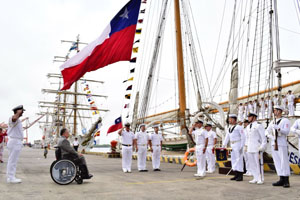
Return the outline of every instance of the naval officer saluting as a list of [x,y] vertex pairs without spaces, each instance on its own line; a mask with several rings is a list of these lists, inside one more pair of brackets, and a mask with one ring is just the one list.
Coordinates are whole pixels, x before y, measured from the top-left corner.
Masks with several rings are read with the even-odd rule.
[[118,133],[121,137],[122,135],[122,168],[124,173],[131,173],[132,156],[133,148],[133,143],[135,138],[134,134],[130,129],[130,123],[127,122],[123,128],[118,131]]
[[159,125],[157,125],[153,126],[154,129],[154,133],[152,133],[149,137],[149,143],[150,149],[152,153],[152,161],[153,171],[161,171],[160,168],[160,158],[162,147],[162,143],[163,139],[162,134],[158,132],[159,128]]
[[7,147],[9,151],[9,156],[7,166],[7,183],[20,183],[23,181],[22,180],[15,177],[16,171],[17,163],[23,144],[22,145],[24,135],[23,130],[22,123],[20,119],[19,119],[23,114],[25,110],[22,105],[18,106],[13,109],[14,114],[13,116],[9,118],[8,126],[8,130],[7,134],[9,138],[7,145]]
[[196,149],[197,167],[197,174],[194,174],[194,176],[199,177],[204,177],[206,174],[206,151],[208,144],[208,136],[202,127],[203,125],[203,120],[199,119],[193,125],[190,129],[189,132],[190,135],[194,136],[196,145]]
[[229,122],[230,126],[226,131],[225,141],[224,139],[223,145],[224,149],[226,147],[229,141],[230,141],[232,149],[231,156],[231,161],[232,169],[235,174],[235,176],[229,180],[243,181],[243,157],[242,159],[243,153],[243,149],[245,142],[245,135],[243,129],[243,127],[237,124],[237,115],[235,114],[229,114]]
[[148,171],[146,168],[147,147],[147,146],[149,138],[148,134],[146,131],[146,126],[145,124],[141,124],[139,127],[140,127],[140,131],[136,133],[135,137],[136,141],[136,150],[138,153],[138,161],[137,163],[139,172],[146,172]]
[[267,137],[271,139],[272,151],[272,156],[274,161],[275,167],[277,174],[280,178],[280,180],[274,183],[273,182],[273,186],[282,186],[286,188],[290,186],[289,182],[290,170],[288,155],[288,148],[287,137],[290,131],[290,121],[286,118],[282,117],[283,107],[281,106],[274,106],[274,113],[275,117],[269,125],[267,129]]
[[250,171],[253,176],[253,180],[249,181],[249,183],[254,184],[263,184],[264,177],[263,176],[263,170],[262,165],[263,161],[262,152],[264,152],[266,148],[267,140],[266,136],[265,135],[265,130],[262,124],[260,124],[256,121],[258,116],[255,112],[250,112],[248,116],[248,120],[250,123],[247,127],[246,129],[248,138],[247,139],[247,153]]

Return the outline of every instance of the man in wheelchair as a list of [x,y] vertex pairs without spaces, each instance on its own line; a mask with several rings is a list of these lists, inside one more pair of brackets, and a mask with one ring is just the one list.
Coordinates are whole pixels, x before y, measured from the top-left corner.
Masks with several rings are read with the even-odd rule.
[[61,158],[64,159],[68,159],[74,162],[75,165],[78,165],[81,172],[82,179],[89,179],[93,177],[93,175],[89,174],[85,159],[83,156],[83,155],[77,153],[71,145],[69,141],[68,140],[70,133],[69,135],[69,130],[65,128],[62,128],[60,132],[61,138],[59,138],[57,147],[60,148],[61,152]]

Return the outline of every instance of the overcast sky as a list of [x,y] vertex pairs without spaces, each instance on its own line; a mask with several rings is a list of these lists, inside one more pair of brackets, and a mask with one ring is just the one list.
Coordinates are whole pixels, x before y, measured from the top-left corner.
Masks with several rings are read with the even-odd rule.
[[[39,112],[37,100],[38,101],[46,98],[41,92],[41,88],[49,88],[49,81],[46,77],[46,74],[52,72],[59,73],[59,64],[52,62],[54,56],[58,55],[64,56],[68,50],[69,44],[61,44],[60,40],[74,40],[79,33],[82,42],[90,42],[98,37],[115,14],[126,4],[128,0],[8,0],[0,0],[0,46],[1,69],[0,78],[1,82],[0,89],[0,122],[7,122],[8,118],[12,115],[11,109],[18,105],[23,104],[26,109],[25,116],[29,116],[31,122],[37,117],[36,113]],[[223,5],[223,1],[217,0],[191,0],[198,29],[204,55],[208,65],[213,63],[214,54],[219,30]],[[122,108],[124,89],[122,82],[126,77],[128,70],[128,64],[118,63],[92,73],[86,77],[95,78],[106,81],[104,92],[109,95],[107,106],[113,111],[107,117],[110,121],[116,118]],[[293,31],[294,33],[288,32],[288,36],[282,39],[282,49],[297,49],[300,45],[300,29],[299,24],[296,18],[293,0],[278,0],[284,14],[289,13],[289,16],[282,18],[286,21],[281,26]],[[41,138],[41,131],[37,124],[29,130],[30,140]],[[288,58],[296,59],[299,51],[294,50],[282,55]],[[232,7],[232,0],[228,2],[228,9]],[[224,34],[224,45],[229,35]],[[232,13],[228,12],[228,20]],[[292,10],[290,14],[288,10]],[[230,24],[230,20],[226,24]]]

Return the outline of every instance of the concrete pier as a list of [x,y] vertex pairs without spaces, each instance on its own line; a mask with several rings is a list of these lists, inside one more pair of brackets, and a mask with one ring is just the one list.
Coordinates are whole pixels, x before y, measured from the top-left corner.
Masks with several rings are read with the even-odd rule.
[[290,178],[291,188],[273,187],[272,182],[278,179],[276,173],[265,173],[265,185],[254,185],[247,183],[252,177],[245,177],[243,182],[230,181],[225,175],[213,174],[208,174],[204,179],[196,179],[193,176],[196,171],[195,167],[187,167],[180,173],[181,165],[169,163],[161,163],[162,172],[156,172],[152,171],[151,162],[147,162],[147,167],[150,171],[145,173],[138,172],[136,159],[133,162],[132,169],[132,173],[123,173],[121,170],[121,159],[117,158],[106,158],[102,156],[89,155],[85,155],[90,171],[95,176],[90,180],[84,180],[83,185],[78,185],[75,181],[71,184],[66,186],[61,186],[54,183],[51,178],[49,171],[51,163],[54,161],[54,151],[49,151],[48,158],[44,159],[42,149],[33,149],[25,147],[22,151],[17,169],[17,177],[24,181],[20,184],[6,184],[6,168],[8,152],[5,148],[4,157],[4,163],[0,164],[0,200],[5,199],[16,200],[48,200],[65,200],[70,199],[74,200],[83,199],[85,200],[102,199],[152,199],[156,200],[165,199],[180,199],[184,200],[191,199],[270,199],[300,199],[300,175],[292,175]]

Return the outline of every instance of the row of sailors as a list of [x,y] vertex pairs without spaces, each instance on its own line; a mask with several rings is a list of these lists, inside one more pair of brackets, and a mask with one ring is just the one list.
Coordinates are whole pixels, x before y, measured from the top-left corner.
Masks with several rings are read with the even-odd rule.
[[[245,157],[247,172],[253,176],[253,180],[248,182],[252,184],[263,184],[264,180],[263,167],[263,153],[266,149],[268,137],[271,142],[272,155],[275,166],[276,172],[280,179],[272,184],[274,186],[282,186],[286,188],[290,186],[289,179],[290,173],[290,169],[288,157],[288,150],[287,135],[291,132],[299,136],[299,149],[300,147],[300,119],[296,120],[292,127],[289,120],[281,116],[284,110],[283,106],[274,106],[274,111],[275,119],[273,119],[265,131],[263,125],[257,122],[258,115],[255,113],[248,113],[248,124],[246,123],[242,126],[237,123],[237,115],[233,114],[229,114],[229,126],[226,130],[226,135],[222,147],[225,149],[230,141],[232,150],[231,155],[231,162],[233,173],[236,175],[230,180],[242,181],[244,169],[243,164],[243,157]],[[118,133],[122,138],[123,143],[122,154],[122,168],[124,172],[131,172],[131,168],[133,145],[135,145],[138,153],[138,169],[141,173],[146,171],[146,165],[147,147],[149,144],[152,154],[152,165],[154,171],[160,171],[160,157],[162,146],[163,137],[159,130],[158,126],[154,126],[154,133],[148,136],[144,123],[140,127],[140,132],[134,134],[130,129],[130,124],[126,124]],[[189,132],[195,139],[196,146],[197,172],[194,176],[204,176],[208,173],[213,173],[215,170],[215,155],[214,151],[217,140],[216,134],[212,129],[212,123],[208,122],[203,130],[203,120],[199,120],[194,123]],[[277,134],[277,142],[278,148],[275,150],[276,132]],[[206,160],[208,170],[206,172]]]
[[[135,134],[130,130],[130,124],[126,123],[124,128],[120,129],[118,133],[122,138],[122,168],[123,172],[127,173],[131,173],[132,155],[134,147],[138,153],[138,161],[137,163],[139,172],[147,172],[146,165],[147,150],[149,145],[152,155],[152,166],[154,171],[160,171],[160,158],[162,147],[162,143],[163,139],[162,135],[159,131],[159,126],[157,125],[153,127],[155,131],[151,134],[147,134],[145,124],[140,124],[140,131]],[[205,128],[206,129],[202,129],[203,121],[199,121],[191,128],[190,133],[195,137],[196,145],[196,150],[198,170],[196,176],[204,176],[206,172],[206,161],[208,168],[207,173],[213,173],[215,170],[215,165],[216,161],[214,152],[217,141],[217,137],[216,133],[212,129],[212,123],[210,122],[206,123]]]
[[[223,146],[225,148],[230,140],[232,150],[231,157],[232,169],[236,175],[230,180],[243,181],[243,157],[245,158],[247,171],[247,175],[252,175],[253,179],[249,183],[263,184],[264,180],[263,169],[263,153],[266,149],[267,143],[267,137],[271,142],[272,155],[277,174],[280,178],[278,182],[273,183],[273,186],[282,186],[286,188],[290,186],[289,182],[290,170],[288,155],[288,147],[287,136],[291,132],[299,136],[299,145],[300,143],[300,119],[296,120],[292,127],[289,120],[281,116],[284,110],[283,106],[274,106],[274,112],[275,118],[269,125],[265,131],[263,125],[257,122],[258,115],[251,111],[248,115],[248,122],[244,123],[244,127],[237,124],[237,115],[233,114],[229,114],[229,121],[230,125],[227,130]],[[275,144],[277,139],[277,147]],[[278,135],[276,139],[276,134]]]
[[[259,101],[257,100],[246,102],[243,104],[244,103],[240,103],[238,107],[238,121],[242,121],[247,118],[248,114],[251,113],[256,113],[259,117],[259,119],[271,119],[272,111],[274,106],[279,106],[279,99],[278,94],[274,94],[276,95],[272,98],[269,96],[265,99],[262,97]],[[286,113],[287,111],[289,116],[294,116],[295,108],[295,97],[291,90],[289,90],[287,95],[282,95],[282,100],[281,105]]]

